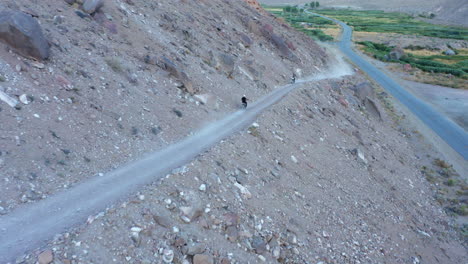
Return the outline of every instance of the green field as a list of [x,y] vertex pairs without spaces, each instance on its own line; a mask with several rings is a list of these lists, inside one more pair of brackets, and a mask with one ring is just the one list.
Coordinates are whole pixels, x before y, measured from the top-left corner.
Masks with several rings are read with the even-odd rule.
[[394,12],[374,11],[335,10],[323,9],[314,11],[320,14],[340,20],[353,27],[354,31],[372,32],[391,33],[396,33],[410,35],[419,35],[433,37],[453,39],[459,39],[468,40],[468,28],[450,26],[436,25],[421,21],[407,14]]
[[264,6],[265,9],[277,17],[283,18],[287,22],[294,28],[298,30],[315,39],[323,41],[328,41],[333,40],[333,37],[324,33],[322,29],[333,27],[334,28],[338,28],[332,21],[319,17],[307,14],[300,9],[296,9],[297,12],[286,12],[283,7],[274,7]]

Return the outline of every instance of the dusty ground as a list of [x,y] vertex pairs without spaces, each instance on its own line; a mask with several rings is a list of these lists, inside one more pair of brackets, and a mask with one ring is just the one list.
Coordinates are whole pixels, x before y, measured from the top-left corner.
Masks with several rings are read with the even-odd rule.
[[[174,263],[197,263],[199,257],[214,258],[217,263],[379,263],[460,263],[467,258],[466,242],[461,241],[453,220],[434,199],[435,192],[421,171],[421,153],[415,152],[406,132],[400,128],[375,100],[380,112],[366,110],[351,91],[367,80],[357,72],[354,77],[305,85],[258,118],[257,124],[224,141],[189,164],[97,216],[90,216],[88,222],[65,234],[58,234],[52,243],[24,256],[18,256],[18,263],[36,263],[38,254],[44,249],[52,250],[55,263],[160,263],[174,255]],[[7,214],[23,203],[33,203],[152,151],[174,142],[224,114],[238,109],[238,99],[244,92],[253,100],[287,82],[293,69],[301,68],[303,76],[326,70],[332,59],[314,42],[237,1],[179,1],[176,12],[172,1],[148,2],[133,0],[134,6],[124,2],[108,2],[104,9],[105,24],[90,18],[79,19],[74,9],[63,2],[48,1],[39,7],[34,1],[25,0],[5,3],[10,7],[33,8],[53,45],[51,58],[41,69],[0,45],[0,72],[7,80],[0,85],[5,92],[14,97],[27,94],[32,102],[16,110],[2,103],[0,115],[0,168],[2,172],[0,214]],[[155,65],[145,63],[145,55],[156,56],[165,55],[182,67],[190,77],[199,94],[209,94],[215,99],[205,105],[176,87],[180,83]],[[247,27],[245,19],[271,25],[286,40],[294,39],[296,61],[282,58],[278,49],[254,29]],[[229,67],[210,63],[210,52],[228,54],[235,62],[233,73],[228,75]],[[254,40],[250,48],[240,45],[242,32]],[[248,65],[253,65],[258,73],[247,73]],[[59,24],[56,16],[64,16]]]

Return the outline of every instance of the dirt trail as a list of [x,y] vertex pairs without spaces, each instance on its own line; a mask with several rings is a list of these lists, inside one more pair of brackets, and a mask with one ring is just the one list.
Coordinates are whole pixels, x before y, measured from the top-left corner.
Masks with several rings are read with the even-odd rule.
[[69,228],[84,222],[89,215],[93,215],[137,190],[142,186],[162,177],[174,169],[185,164],[202,152],[226,137],[249,125],[260,113],[278,101],[302,83],[340,77],[351,73],[348,66],[341,61],[337,68],[326,73],[299,80],[294,84],[282,86],[254,103],[245,110],[239,110],[208,126],[182,141],[127,165],[108,174],[100,177],[96,177],[73,188],[37,203],[25,206],[0,219],[0,262],[12,261],[19,255],[38,246],[50,239],[56,234],[63,232]]

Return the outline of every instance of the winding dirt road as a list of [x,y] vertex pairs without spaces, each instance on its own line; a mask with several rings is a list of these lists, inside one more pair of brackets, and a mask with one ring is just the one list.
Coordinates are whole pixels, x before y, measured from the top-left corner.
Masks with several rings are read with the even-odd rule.
[[69,228],[83,224],[89,216],[97,214],[101,211],[138,190],[143,186],[152,182],[166,175],[172,170],[185,164],[196,157],[200,153],[209,148],[221,140],[251,124],[260,113],[278,101],[302,83],[343,76],[351,73],[348,66],[340,63],[336,69],[327,73],[298,81],[294,84],[290,84],[279,88],[252,104],[245,110],[234,112],[223,119],[215,122],[187,138],[166,148],[146,156],[141,159],[100,177],[95,177],[68,190],[57,194],[47,199],[21,207],[7,215],[0,217],[0,263],[14,262],[17,257],[46,243],[55,235],[64,232]]

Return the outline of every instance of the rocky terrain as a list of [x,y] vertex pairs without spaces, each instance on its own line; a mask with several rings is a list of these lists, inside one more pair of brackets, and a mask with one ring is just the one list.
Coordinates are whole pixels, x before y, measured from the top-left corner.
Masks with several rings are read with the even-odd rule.
[[[403,12],[417,15],[421,14],[426,15],[431,13],[435,14],[435,18],[426,20],[428,21],[426,22],[468,26],[468,21],[465,19],[468,12],[468,6],[466,1],[450,0],[432,0],[428,1],[412,0],[380,1],[364,0],[324,0],[319,2],[322,7],[352,8],[372,10],[379,10]],[[288,4],[293,5],[298,4],[302,4],[310,2],[305,0],[261,0],[260,2],[264,4],[277,5]]]
[[[467,258],[466,245],[455,230],[453,221],[433,198],[434,191],[422,173],[423,158],[408,139],[412,135],[402,130],[384,110],[371,85],[357,70],[353,76],[304,84],[264,114],[245,131],[241,131],[159,181],[96,215],[89,217],[87,223],[56,237],[42,248],[18,257],[17,263],[312,263],[460,263]],[[241,95],[245,94],[253,101],[287,82],[293,72],[302,77],[325,72],[335,64],[333,53],[260,10],[254,1],[206,0],[148,1],[138,0],[102,1],[50,1],[20,0],[0,2],[0,9],[10,13],[0,13],[0,160],[0,215],[6,215],[26,203],[35,203],[88,179],[105,173],[145,154],[176,142],[212,121],[239,109]],[[48,43],[33,41],[26,47],[20,47],[17,31],[1,26],[10,14],[21,16],[15,21],[35,28],[34,20],[42,29],[43,37],[35,31],[34,39],[46,39]]]

